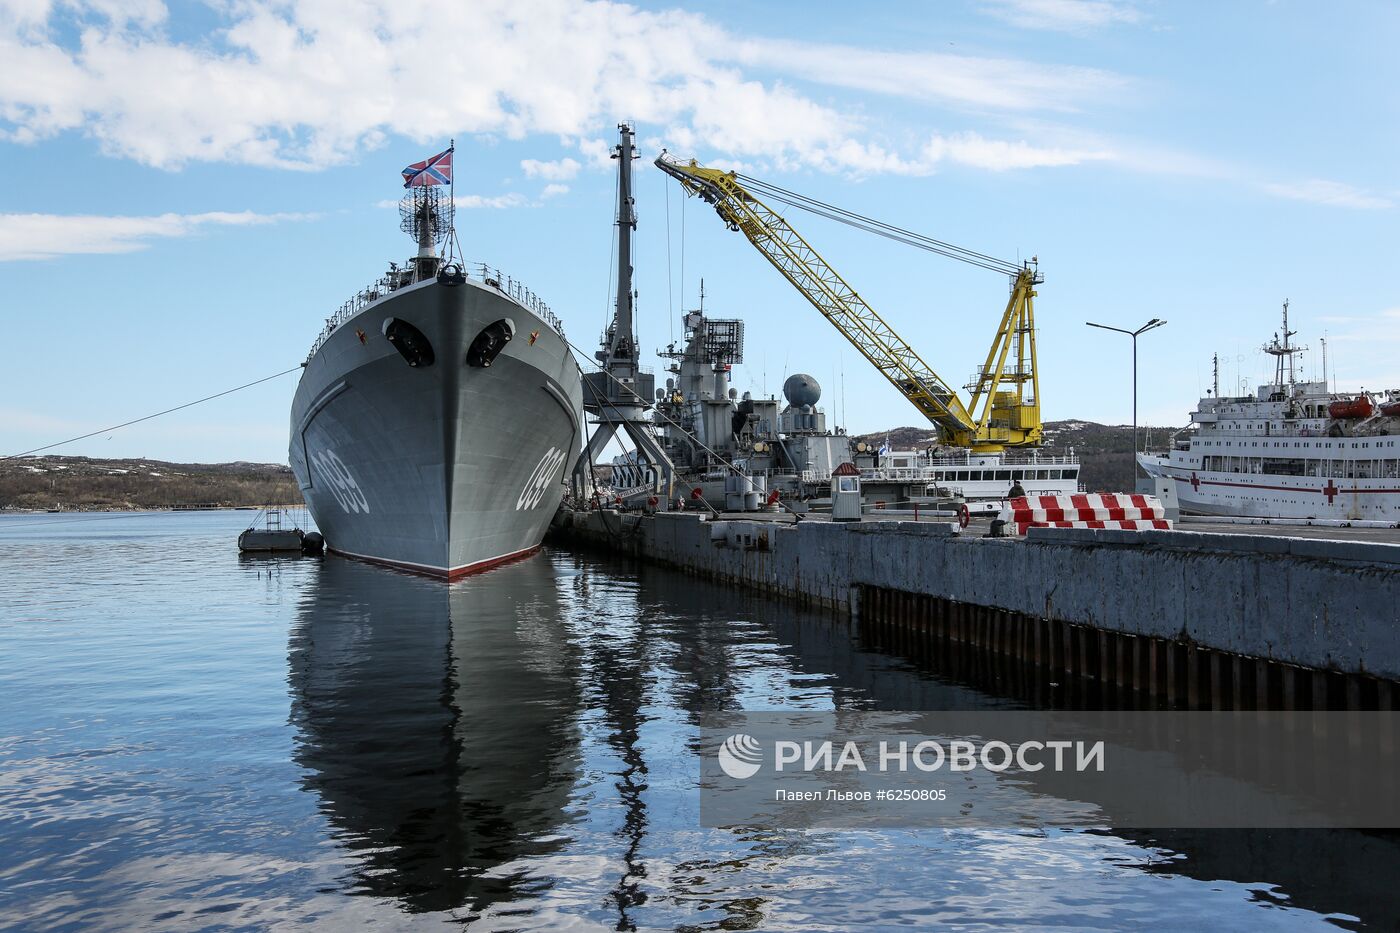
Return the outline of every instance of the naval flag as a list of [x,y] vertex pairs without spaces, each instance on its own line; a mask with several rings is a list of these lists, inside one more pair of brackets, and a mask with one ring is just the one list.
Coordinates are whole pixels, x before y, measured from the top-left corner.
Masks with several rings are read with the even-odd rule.
[[448,149],[426,160],[415,163],[402,170],[405,188],[423,186],[450,184],[452,180],[452,166],[453,148]]

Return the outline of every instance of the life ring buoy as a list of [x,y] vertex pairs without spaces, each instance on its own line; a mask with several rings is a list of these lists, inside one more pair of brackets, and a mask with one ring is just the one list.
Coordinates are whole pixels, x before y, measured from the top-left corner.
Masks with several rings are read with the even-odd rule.
[[960,528],[965,529],[969,526],[971,517],[969,507],[964,503],[961,507],[958,520]]

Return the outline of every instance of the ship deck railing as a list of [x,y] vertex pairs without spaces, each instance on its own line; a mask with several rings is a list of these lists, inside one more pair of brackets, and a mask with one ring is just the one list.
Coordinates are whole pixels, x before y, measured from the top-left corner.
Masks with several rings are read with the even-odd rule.
[[[391,264],[391,270],[351,297],[329,316],[307,355],[308,362],[340,326],[377,301],[408,285],[415,284],[411,261],[401,268]],[[483,262],[460,263],[464,274],[469,278],[495,289],[529,310],[544,321],[562,337],[564,333],[563,323],[541,299],[520,281]]]
[[[1018,456],[1011,460],[1004,456],[997,464],[980,464],[972,462],[968,457],[938,458],[931,460],[922,460],[917,467],[859,467],[861,479],[881,481],[916,482],[948,482],[946,476],[935,475],[950,468],[1003,469],[1015,469],[1040,466],[1081,466],[1079,458],[1074,456]],[[803,482],[808,483],[830,481],[831,471],[802,470],[800,475]],[[989,480],[978,480],[975,482],[1000,482]]]
[[543,320],[560,335],[564,334],[563,322],[552,311],[547,304],[521,282],[503,273],[498,267],[492,267],[485,263],[463,263],[464,274],[496,289],[530,310]]
[[[953,466],[996,466],[1079,465],[1079,458],[1073,455],[1057,456],[1021,453],[980,454],[970,452],[953,456],[940,456],[932,458],[921,458],[921,467],[935,468]],[[974,458],[983,459],[988,457],[996,457],[1000,460],[995,464],[979,464],[973,462]]]

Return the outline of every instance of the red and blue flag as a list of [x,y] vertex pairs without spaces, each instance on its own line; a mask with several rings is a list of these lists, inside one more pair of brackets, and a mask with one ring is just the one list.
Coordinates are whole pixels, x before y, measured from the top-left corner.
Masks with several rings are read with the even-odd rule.
[[448,184],[452,183],[452,166],[453,148],[449,149],[430,158],[410,165],[402,171],[405,188]]

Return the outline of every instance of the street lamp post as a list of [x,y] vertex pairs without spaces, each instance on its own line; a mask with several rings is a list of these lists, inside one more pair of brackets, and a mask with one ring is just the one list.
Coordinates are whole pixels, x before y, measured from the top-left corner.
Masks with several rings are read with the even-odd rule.
[[1165,325],[1167,321],[1153,318],[1136,330],[1130,330],[1086,321],[1087,326],[1113,331],[1127,335],[1132,339],[1133,405],[1133,451],[1134,475],[1136,476],[1136,462],[1138,429],[1137,420],[1137,357],[1136,342],[1138,337],[1149,330]]

